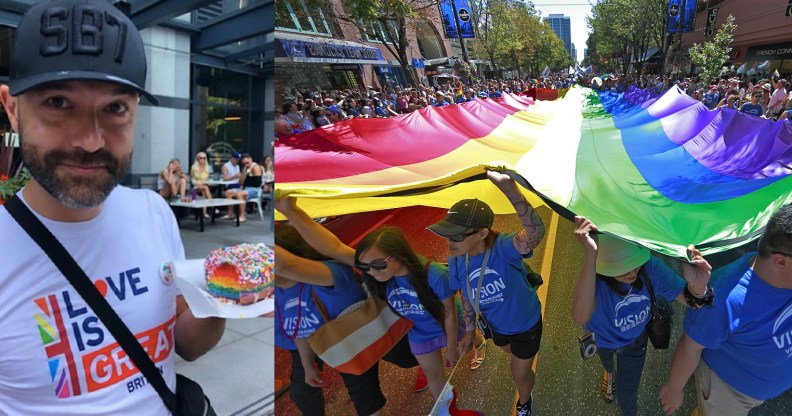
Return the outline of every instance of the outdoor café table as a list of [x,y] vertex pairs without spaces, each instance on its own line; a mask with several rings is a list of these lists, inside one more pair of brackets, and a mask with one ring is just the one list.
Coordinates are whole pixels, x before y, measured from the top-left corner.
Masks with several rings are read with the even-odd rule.
[[216,189],[215,195],[218,198],[222,197],[223,191],[226,185],[238,184],[240,182],[237,180],[220,180],[210,179],[203,182],[201,182],[207,185]]
[[[226,206],[235,206],[236,218],[236,224],[238,228],[240,224],[239,219],[240,200],[236,199],[220,198],[215,198],[213,199],[198,199],[188,202],[183,202],[179,200],[169,202],[169,204],[174,207],[184,207],[199,210],[199,209]],[[200,223],[200,231],[204,232],[204,216],[198,211],[198,216]],[[214,223],[216,214],[214,209],[211,209],[207,212],[211,212],[211,222]]]

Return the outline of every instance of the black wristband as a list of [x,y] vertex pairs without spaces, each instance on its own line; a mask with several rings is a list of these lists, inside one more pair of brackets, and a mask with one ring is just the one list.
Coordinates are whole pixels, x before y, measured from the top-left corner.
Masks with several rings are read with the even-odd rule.
[[697,309],[703,307],[712,307],[714,300],[714,290],[712,286],[708,283],[703,297],[696,297],[690,290],[688,285],[686,285],[683,292],[686,303],[689,308]]

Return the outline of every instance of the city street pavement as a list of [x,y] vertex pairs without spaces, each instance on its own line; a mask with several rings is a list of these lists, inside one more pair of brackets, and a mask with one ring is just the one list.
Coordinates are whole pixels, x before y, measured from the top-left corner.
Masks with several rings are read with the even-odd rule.
[[[547,236],[529,261],[534,270],[541,271],[545,282],[538,292],[543,304],[543,338],[536,365],[537,378],[533,394],[533,414],[549,416],[583,415],[600,416],[619,414],[618,403],[608,404],[600,397],[599,384],[603,369],[597,357],[587,361],[581,360],[577,339],[583,332],[571,320],[571,301],[583,253],[572,234],[574,224],[550,213],[549,209],[539,208],[540,213],[547,228]],[[486,360],[480,369],[472,371],[461,364],[451,381],[459,395],[459,407],[478,409],[487,415],[504,416],[514,415],[515,392],[509,370],[509,357],[489,343]],[[384,416],[427,415],[434,403],[428,390],[417,394],[413,391],[416,369],[401,369],[384,362],[380,367],[380,385],[388,401],[383,411]],[[649,346],[639,394],[639,416],[663,416],[658,396],[660,387],[664,383],[681,329],[684,307],[676,305],[671,347],[667,350],[657,350]],[[425,231],[424,227],[442,217],[443,211],[421,208],[421,211],[401,210],[392,214],[386,225],[394,225],[403,229],[419,252],[433,259],[443,260],[447,254],[444,241]],[[330,369],[324,372],[326,409],[328,415],[354,415],[354,409],[336,371]],[[792,390],[768,402],[751,412],[749,416],[779,416],[792,414]],[[276,377],[288,378],[291,357],[280,349],[276,349]],[[276,401],[276,414],[286,416],[300,414],[285,393]],[[684,405],[675,415],[689,415],[696,403],[691,379],[685,389]],[[516,231],[520,225],[515,216],[499,216],[494,226],[495,230]],[[736,257],[737,251],[712,257],[710,262],[717,267]],[[669,263],[678,271],[679,265]]]
[[[273,357],[274,353],[273,326],[271,318],[226,320],[226,331],[217,346],[194,362],[186,362],[177,356],[176,370],[200,383],[219,416],[238,416],[269,415],[274,412]],[[234,244],[262,242],[271,247],[275,242],[270,228],[268,215],[272,215],[272,211],[265,211],[265,221],[261,221],[258,214],[248,214],[248,220],[238,227],[230,221],[217,219],[215,224],[206,223],[205,232],[198,232],[198,222],[191,218],[182,218],[180,229],[187,259],[205,258],[210,250]]]

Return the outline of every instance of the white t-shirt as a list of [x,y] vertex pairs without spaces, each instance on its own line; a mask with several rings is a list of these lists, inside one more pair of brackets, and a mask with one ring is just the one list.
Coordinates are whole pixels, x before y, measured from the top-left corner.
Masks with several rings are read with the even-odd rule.
[[783,109],[784,101],[786,94],[785,88],[779,88],[774,91],[772,95],[768,104],[769,109],[774,112],[777,112]]
[[240,168],[239,164],[232,164],[230,160],[223,165],[223,167],[226,168],[226,175],[229,177],[233,177],[234,175],[238,175],[240,172]]
[[[0,415],[84,415],[88,414],[119,415],[169,415],[157,392],[146,381],[103,325],[55,266],[1,205],[0,226],[5,243],[0,251],[0,389]],[[134,190],[118,186],[108,197],[100,214],[92,220],[75,223],[56,222],[39,216],[43,223],[65,247],[92,280],[118,314],[136,336],[162,372],[169,387],[175,389],[174,351],[175,300],[179,292],[172,280],[168,283],[159,276],[163,262],[184,259],[184,250],[172,212],[160,196],[148,190]]]

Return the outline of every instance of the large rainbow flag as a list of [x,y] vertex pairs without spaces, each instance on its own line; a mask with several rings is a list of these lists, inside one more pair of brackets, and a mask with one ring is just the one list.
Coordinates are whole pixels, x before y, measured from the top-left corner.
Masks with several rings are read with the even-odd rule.
[[300,205],[313,217],[319,217],[417,205],[447,208],[460,199],[476,197],[487,201],[496,213],[514,213],[506,198],[485,177],[484,168],[506,168],[527,188],[524,192],[534,206],[546,204],[568,218],[574,214],[588,216],[602,230],[628,239],[664,254],[684,258],[687,244],[696,244],[706,254],[724,251],[757,238],[774,210],[792,201],[791,168],[792,125],[784,121],[775,122],[725,109],[712,111],[675,88],[660,96],[633,87],[622,93],[602,92],[576,87],[555,101],[535,101],[530,98],[506,94],[499,100],[478,100],[460,105],[426,109],[391,119],[355,119],[281,139],[276,146],[277,196],[298,196]]

